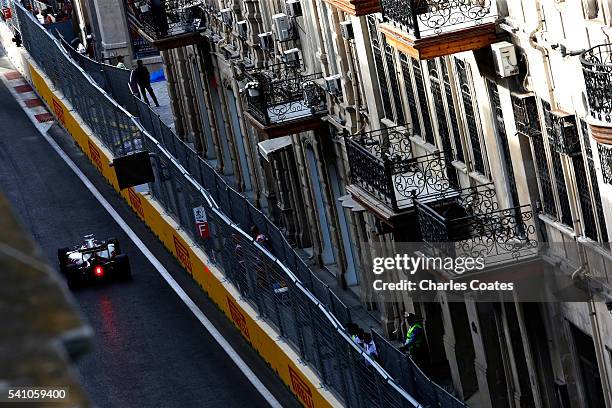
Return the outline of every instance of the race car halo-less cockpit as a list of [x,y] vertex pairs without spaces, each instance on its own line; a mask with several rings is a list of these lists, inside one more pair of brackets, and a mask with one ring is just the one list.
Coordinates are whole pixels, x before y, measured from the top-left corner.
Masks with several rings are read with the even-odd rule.
[[68,284],[70,288],[74,288],[78,285],[87,282],[93,282],[111,279],[128,279],[132,276],[128,256],[122,253],[117,239],[113,238],[102,241],[97,241],[91,234],[85,237],[84,244],[71,248],[62,248],[58,249],[58,258],[61,272],[65,275]]

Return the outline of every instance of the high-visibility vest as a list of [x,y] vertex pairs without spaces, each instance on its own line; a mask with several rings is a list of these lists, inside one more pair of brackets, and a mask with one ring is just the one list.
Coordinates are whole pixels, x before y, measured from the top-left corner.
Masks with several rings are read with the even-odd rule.
[[[423,327],[421,323],[416,323],[412,325],[411,326],[406,335],[406,344],[414,337],[412,336],[416,336],[413,343],[410,347],[411,349],[416,348],[418,349],[421,345],[422,341],[422,333]],[[415,333],[416,329],[421,329],[421,333]]]

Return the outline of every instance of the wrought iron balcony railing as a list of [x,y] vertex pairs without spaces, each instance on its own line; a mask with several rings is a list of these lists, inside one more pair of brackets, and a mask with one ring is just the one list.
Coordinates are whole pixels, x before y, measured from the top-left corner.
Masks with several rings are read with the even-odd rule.
[[282,124],[287,122],[303,120],[327,113],[326,92],[317,81],[323,77],[321,73],[307,75],[302,72],[299,67],[295,67],[285,64],[278,64],[264,69],[255,69],[247,71],[245,75],[248,82],[245,87],[247,110],[257,121],[266,126]]
[[537,251],[537,240],[533,214],[529,205],[505,209],[499,209],[493,184],[488,184],[447,193],[441,193],[438,197],[430,196],[425,199],[416,198],[415,201],[422,238],[431,252],[445,256],[461,256],[484,257],[488,266],[504,261],[515,260],[535,255]]
[[599,120],[612,123],[612,44],[604,44],[590,49],[584,52],[581,56],[581,60],[586,87],[588,104],[591,116]]
[[494,23],[497,19],[497,8],[495,0],[381,0],[382,13],[386,21],[397,26],[417,39],[465,29],[488,23]]
[[126,7],[130,23],[146,35],[151,41],[155,42],[183,35],[197,32],[202,25],[202,21],[206,18],[206,14],[202,6],[202,1],[198,0],[126,0]]
[[413,158],[409,131],[402,127],[394,127],[345,137],[346,146],[351,175],[351,181],[376,199],[391,207],[395,211],[400,211],[412,206],[414,197],[422,197],[452,190],[455,186],[454,177],[449,177],[446,157],[453,157],[439,153]]

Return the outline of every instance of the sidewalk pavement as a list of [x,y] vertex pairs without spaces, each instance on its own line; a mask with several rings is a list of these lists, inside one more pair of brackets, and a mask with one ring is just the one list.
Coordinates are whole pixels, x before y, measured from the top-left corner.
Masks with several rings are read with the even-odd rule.
[[174,118],[168,93],[167,81],[161,81],[157,82],[154,82],[151,84],[160,105],[160,107],[151,106],[154,112],[156,112],[160,117],[162,121],[174,131],[175,131],[175,127]]

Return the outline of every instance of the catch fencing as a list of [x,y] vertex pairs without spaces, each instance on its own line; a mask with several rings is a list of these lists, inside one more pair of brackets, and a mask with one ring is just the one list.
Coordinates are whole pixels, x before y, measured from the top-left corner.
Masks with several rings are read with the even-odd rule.
[[419,368],[411,358],[407,356],[376,331],[372,331],[372,336],[378,352],[380,363],[391,376],[396,379],[397,383],[405,390],[415,397],[421,403],[426,406],[452,408],[467,408],[466,404],[462,402],[452,395],[446,390],[428,378],[426,374]]
[[76,63],[96,82],[99,87],[112,96],[112,99],[127,110],[133,115],[137,114],[136,104],[135,99],[127,85],[130,77],[130,71],[127,69],[120,68],[107,64],[101,63],[91,59],[75,50],[58,32],[53,33],[59,40],[62,45]]
[[[21,5],[15,4],[24,46],[37,64],[70,102],[82,119],[116,157],[144,149],[152,154],[155,179],[149,186],[151,194],[205,252],[263,318],[274,327],[281,335],[317,373],[325,386],[349,407],[419,407],[417,401],[397,384],[393,378],[350,339],[343,327],[351,319],[347,308],[312,273],[274,226],[240,194],[233,189],[187,145],[163,129],[160,121],[141,112],[143,127],[130,113],[113,101],[79,65],[73,61],[57,39],[48,33]],[[209,236],[202,237],[194,219],[194,212],[205,211],[209,225]],[[246,231],[254,224],[268,237],[267,243],[257,243]],[[147,132],[147,125],[156,138]]]

